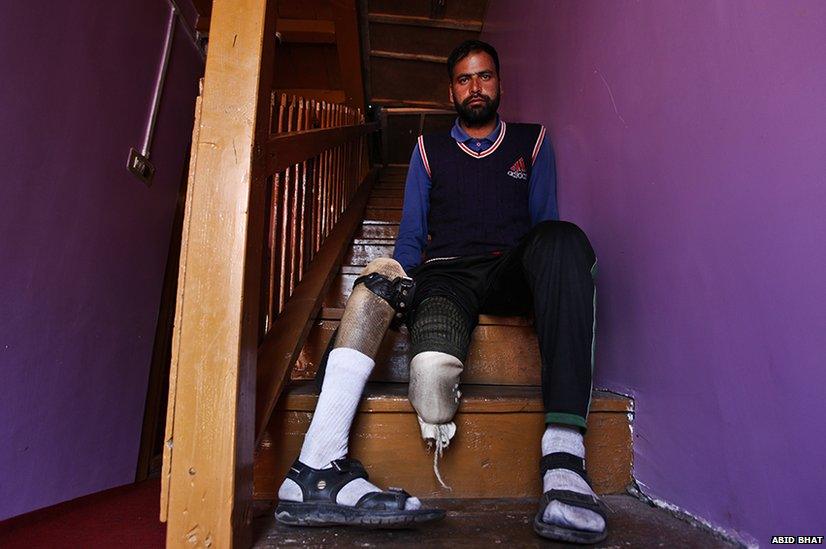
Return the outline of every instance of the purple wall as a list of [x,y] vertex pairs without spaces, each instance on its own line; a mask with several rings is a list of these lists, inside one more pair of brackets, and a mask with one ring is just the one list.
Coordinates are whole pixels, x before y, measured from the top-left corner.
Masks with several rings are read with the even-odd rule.
[[499,48],[502,57],[503,111],[507,119],[538,120],[548,126],[558,155],[560,213],[588,231],[600,259],[597,385],[634,394],[638,407],[635,425],[635,474],[648,493],[765,545],[770,535],[803,535],[823,528],[826,474],[826,245],[826,3],[819,1],[602,1],[492,0],[483,37]]
[[184,32],[177,32],[152,155],[157,171],[152,188],[148,188],[124,169],[130,146],[141,147],[169,11],[165,0],[91,1],[57,2],[0,0],[0,289],[0,519],[134,480],[152,347],[174,211],[191,132],[197,83],[204,66]]

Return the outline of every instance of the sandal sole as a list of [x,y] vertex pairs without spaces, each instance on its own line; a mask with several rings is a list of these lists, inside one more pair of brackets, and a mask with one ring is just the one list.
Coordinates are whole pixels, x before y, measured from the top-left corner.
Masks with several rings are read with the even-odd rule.
[[607,528],[601,532],[593,532],[577,530],[547,523],[542,520],[543,513],[541,512],[534,517],[533,527],[536,533],[544,538],[559,541],[582,544],[595,544],[607,539]]
[[373,510],[333,504],[314,503],[280,502],[275,511],[275,518],[282,524],[293,526],[357,526],[369,528],[403,528],[443,519],[446,514],[444,510],[434,509],[427,509],[412,511],[384,510]]

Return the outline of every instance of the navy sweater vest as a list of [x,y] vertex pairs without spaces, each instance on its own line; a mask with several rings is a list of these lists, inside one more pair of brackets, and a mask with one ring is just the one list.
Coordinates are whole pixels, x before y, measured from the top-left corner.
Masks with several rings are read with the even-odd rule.
[[457,257],[501,251],[511,248],[530,230],[529,185],[532,162],[539,145],[540,125],[502,122],[499,137],[490,148],[478,154],[453,139],[449,133],[422,136],[419,141],[420,152],[431,179],[428,225],[430,241],[426,249],[428,259],[443,257]]

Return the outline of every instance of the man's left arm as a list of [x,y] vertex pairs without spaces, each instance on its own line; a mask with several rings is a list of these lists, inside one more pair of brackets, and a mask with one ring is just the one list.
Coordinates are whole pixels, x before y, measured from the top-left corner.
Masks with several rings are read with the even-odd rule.
[[556,191],[556,170],[554,154],[549,137],[546,132],[532,167],[529,183],[529,208],[532,226],[542,221],[559,219]]

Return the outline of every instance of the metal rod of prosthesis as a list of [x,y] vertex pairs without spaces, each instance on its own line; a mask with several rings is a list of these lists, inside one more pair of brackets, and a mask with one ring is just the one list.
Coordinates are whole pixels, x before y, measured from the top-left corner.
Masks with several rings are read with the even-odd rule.
[[155,86],[150,114],[144,138],[141,154],[148,159],[150,155],[150,150],[157,120],[158,112],[169,62],[173,38],[177,16],[177,8],[171,4],[169,18],[163,50],[163,55],[161,64]]

